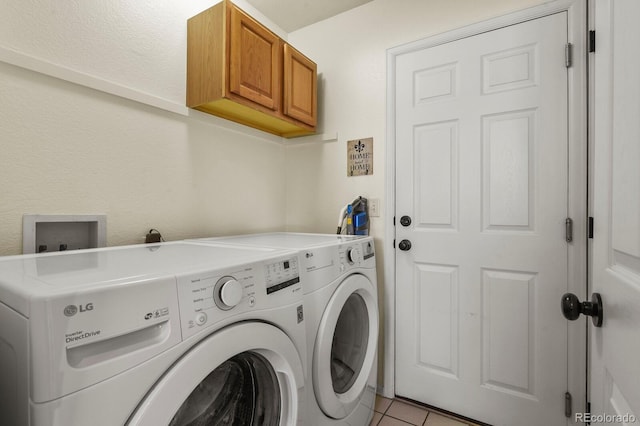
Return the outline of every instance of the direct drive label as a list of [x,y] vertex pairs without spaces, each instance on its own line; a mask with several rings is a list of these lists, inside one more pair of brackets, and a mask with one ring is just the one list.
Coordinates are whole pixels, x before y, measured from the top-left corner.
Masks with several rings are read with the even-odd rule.
[[101,334],[101,330],[88,331],[81,330],[71,333],[65,334],[65,341],[67,344],[77,342],[87,338],[96,337]]

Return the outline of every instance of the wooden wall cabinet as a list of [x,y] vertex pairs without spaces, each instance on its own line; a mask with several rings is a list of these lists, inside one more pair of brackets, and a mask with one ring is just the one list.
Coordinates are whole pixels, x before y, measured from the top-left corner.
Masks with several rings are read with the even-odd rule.
[[251,17],[227,0],[216,5],[189,19],[187,29],[187,106],[205,112],[281,136],[292,137],[315,133],[317,118],[317,65]]

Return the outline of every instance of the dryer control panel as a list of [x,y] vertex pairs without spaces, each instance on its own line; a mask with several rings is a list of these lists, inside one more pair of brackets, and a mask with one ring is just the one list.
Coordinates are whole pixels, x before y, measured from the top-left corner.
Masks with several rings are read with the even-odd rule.
[[297,256],[292,255],[249,264],[223,270],[205,271],[178,277],[178,295],[183,339],[191,336],[208,327],[247,312],[278,307],[300,302],[302,295]]
[[341,245],[339,249],[340,271],[343,272],[352,267],[375,267],[375,260],[374,258],[375,254],[373,240],[369,238],[363,241],[351,244],[347,244]]
[[375,269],[376,265],[374,242],[372,237],[368,236],[363,238],[358,238],[351,242],[344,242],[338,245],[332,245],[308,248],[301,251],[300,256],[304,285],[303,290],[304,294],[309,294],[323,287],[344,275],[356,269]]

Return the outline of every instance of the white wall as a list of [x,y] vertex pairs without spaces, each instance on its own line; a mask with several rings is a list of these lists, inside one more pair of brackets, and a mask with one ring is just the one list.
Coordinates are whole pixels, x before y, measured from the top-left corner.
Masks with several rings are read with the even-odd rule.
[[[285,228],[285,192],[284,149],[278,138],[196,112],[186,116],[169,112],[0,62],[0,255],[17,254],[22,252],[22,215],[26,213],[49,214],[107,213],[108,245],[141,243],[148,228],[158,228],[167,240],[197,236],[278,230]],[[139,91],[183,109],[185,96],[186,19],[218,1],[177,2],[164,0],[125,2],[90,0],[80,2],[40,1],[29,0],[20,2],[4,2],[0,8],[0,54],[14,53],[21,58],[34,57],[38,63],[47,62]],[[239,0],[241,6],[261,18],[254,10]]]
[[[545,2],[541,0],[375,0],[350,11],[289,34],[289,42],[316,62],[321,79],[319,94],[321,131],[339,134],[338,141],[312,144],[293,144],[287,147],[286,158],[287,170],[287,229],[294,231],[319,232],[334,232],[339,208],[359,195],[379,199],[382,212],[381,218],[372,218],[371,231],[376,240],[378,263],[378,284],[382,321],[384,325],[383,299],[384,275],[382,260],[385,250],[391,249],[392,241],[383,241],[385,220],[390,220],[394,212],[384,212],[386,109],[386,52],[389,48]],[[346,177],[346,140],[374,137],[374,176]],[[379,350],[379,364],[381,368],[383,351]],[[378,378],[382,381],[382,371],[380,367]]]

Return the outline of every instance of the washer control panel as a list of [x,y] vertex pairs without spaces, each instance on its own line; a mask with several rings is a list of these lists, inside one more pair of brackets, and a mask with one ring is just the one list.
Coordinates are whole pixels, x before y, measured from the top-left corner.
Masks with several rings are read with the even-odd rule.
[[297,256],[293,255],[245,265],[224,270],[206,271],[177,277],[178,281],[178,295],[183,339],[197,333],[201,330],[216,323],[246,312],[284,306],[301,300],[302,295]]
[[278,291],[282,290],[299,283],[300,279],[297,257],[291,258],[276,262],[265,264],[264,269],[265,278],[267,290],[267,294],[271,294]]

